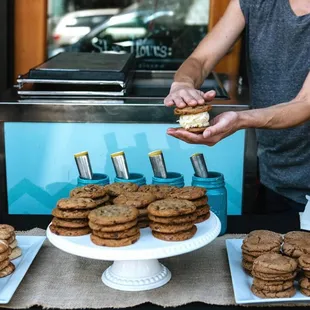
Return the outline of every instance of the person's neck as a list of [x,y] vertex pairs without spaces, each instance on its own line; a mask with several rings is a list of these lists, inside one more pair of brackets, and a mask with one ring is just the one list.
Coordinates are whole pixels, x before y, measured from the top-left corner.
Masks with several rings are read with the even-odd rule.
[[310,0],[289,0],[291,7],[294,12],[297,16],[300,16],[310,14]]

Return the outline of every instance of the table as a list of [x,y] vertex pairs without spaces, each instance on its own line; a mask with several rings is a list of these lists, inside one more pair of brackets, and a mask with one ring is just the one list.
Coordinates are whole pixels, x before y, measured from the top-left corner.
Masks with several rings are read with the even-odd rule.
[[[228,217],[228,232],[241,233],[246,233],[254,229],[268,229],[283,233],[288,231],[295,230],[299,229],[299,218],[297,214],[293,216],[291,215],[254,215],[232,216]],[[190,309],[208,309],[212,310],[225,309],[236,309],[242,307],[233,305],[227,306],[210,305],[206,303],[196,302],[191,303],[177,307],[179,309],[189,310]],[[148,303],[145,303],[140,305],[126,309],[135,309],[139,310],[150,309],[152,310],[163,309],[163,307]],[[273,303],[272,308],[275,309],[279,309],[284,307],[277,307]],[[256,309],[256,306],[250,306],[246,308],[252,309]],[[36,310],[42,309],[41,307],[31,307]],[[23,224],[18,225],[18,222],[16,228],[17,230]],[[291,309],[296,308],[293,306],[291,307],[285,307],[286,308]],[[47,228],[42,222],[40,226]],[[263,308],[267,308],[265,305]],[[171,307],[165,308],[170,309]]]

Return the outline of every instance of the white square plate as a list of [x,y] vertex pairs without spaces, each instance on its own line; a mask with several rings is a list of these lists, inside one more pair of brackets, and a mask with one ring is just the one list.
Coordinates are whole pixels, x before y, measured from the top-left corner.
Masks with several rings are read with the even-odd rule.
[[226,245],[231,275],[234,293],[236,303],[239,304],[264,303],[271,302],[273,303],[278,302],[299,302],[301,301],[310,302],[310,297],[303,295],[298,289],[294,297],[289,298],[260,298],[254,295],[251,291],[251,287],[253,280],[243,269],[241,264],[242,260],[242,252],[241,247],[243,239],[226,239]]
[[0,304],[4,304],[8,303],[22,280],[28,269],[42,245],[46,237],[44,236],[16,236],[17,241],[19,246],[22,250],[22,255],[11,262],[15,265],[15,271],[10,275],[0,279]]

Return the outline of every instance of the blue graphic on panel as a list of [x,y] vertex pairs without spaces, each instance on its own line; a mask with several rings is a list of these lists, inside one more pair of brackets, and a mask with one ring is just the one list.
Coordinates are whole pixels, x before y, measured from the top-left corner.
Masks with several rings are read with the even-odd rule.
[[188,144],[166,135],[166,129],[176,124],[120,124],[116,123],[106,124],[56,123],[5,123],[5,137],[9,214],[50,214],[56,203],[61,198],[68,197],[70,190],[76,186],[78,173],[73,154],[86,150],[89,154],[93,172],[106,174],[114,181],[115,173],[110,156],[111,153],[123,150],[126,156],[129,172],[137,172],[145,175],[147,183],[151,183],[153,174],[148,153],[158,149],[162,149],[168,172],[179,172],[184,175],[185,185],[190,185],[192,176],[194,172],[189,157],[194,153],[200,152],[204,154],[209,170],[224,173],[228,195],[228,214],[241,214],[244,143],[244,131],[240,131],[229,137],[212,147],[193,145]]

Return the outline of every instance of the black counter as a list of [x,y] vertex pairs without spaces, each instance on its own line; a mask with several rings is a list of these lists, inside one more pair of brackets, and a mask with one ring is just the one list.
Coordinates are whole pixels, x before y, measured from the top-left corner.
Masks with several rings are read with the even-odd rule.
[[[235,233],[237,234],[248,233],[253,230],[260,229],[265,229],[272,230],[279,233],[285,233],[289,231],[298,230],[300,226],[299,217],[298,213],[286,214],[282,214],[280,213],[276,215],[274,214],[269,215],[261,214],[252,214],[242,215],[228,216],[227,233],[233,234]],[[40,228],[45,229],[51,221],[52,216],[44,215],[34,215],[30,216],[26,215],[9,215],[4,222],[12,225],[18,230],[28,230],[36,227]]]

